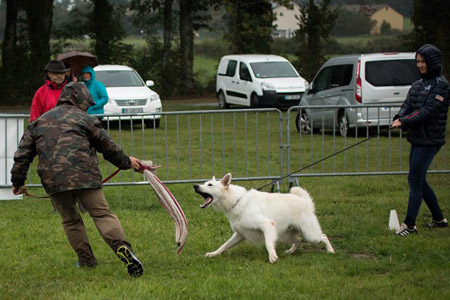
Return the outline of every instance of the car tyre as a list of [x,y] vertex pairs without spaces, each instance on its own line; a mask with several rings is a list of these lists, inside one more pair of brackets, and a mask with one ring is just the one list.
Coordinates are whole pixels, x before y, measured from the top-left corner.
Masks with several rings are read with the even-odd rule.
[[299,111],[296,117],[296,122],[295,122],[297,130],[300,134],[300,132],[306,134],[310,133],[311,131],[311,126],[310,122],[309,117],[305,110],[304,111],[303,109]]
[[253,108],[257,108],[261,107],[259,99],[257,95],[256,94],[252,94],[251,96],[250,107]]
[[226,98],[223,92],[224,91],[220,91],[218,94],[218,105],[219,109],[227,109],[229,108],[229,104],[226,102]]
[[160,119],[151,119],[149,120],[145,120],[146,127],[149,128],[159,128],[160,124]]

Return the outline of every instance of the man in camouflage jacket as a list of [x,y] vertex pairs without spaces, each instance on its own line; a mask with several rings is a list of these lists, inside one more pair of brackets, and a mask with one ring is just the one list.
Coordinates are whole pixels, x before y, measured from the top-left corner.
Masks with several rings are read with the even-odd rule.
[[110,210],[103,193],[101,176],[98,166],[97,152],[102,153],[104,158],[121,169],[139,169],[139,160],[133,157],[128,157],[123,151],[111,138],[102,127],[98,119],[87,114],[87,109],[94,104],[90,93],[82,83],[73,82],[65,86],[55,108],[47,112],[30,124],[24,134],[14,155],[14,164],[11,171],[11,179],[15,194],[27,193],[25,182],[28,169],[35,156],[39,158],[38,171],[42,184],[61,216],[63,227],[70,244],[77,254],[79,266],[90,268],[97,266],[97,262],[90,246],[83,221],[76,207],[77,197],[93,219],[99,233],[120,259],[127,264],[129,274],[136,277],[142,275],[142,265],[133,253],[118,219]]

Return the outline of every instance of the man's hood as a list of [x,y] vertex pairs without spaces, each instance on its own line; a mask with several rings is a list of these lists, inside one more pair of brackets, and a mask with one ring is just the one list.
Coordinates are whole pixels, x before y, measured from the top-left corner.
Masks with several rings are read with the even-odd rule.
[[87,111],[89,107],[95,104],[91,95],[86,87],[83,83],[76,82],[72,82],[66,85],[65,85],[58,100],[57,105],[67,104],[74,105],[84,111]]
[[416,53],[416,57],[417,59],[417,54],[421,54],[425,60],[427,68],[427,74],[421,74],[421,77],[428,79],[436,77],[441,75],[443,62],[443,56],[441,51],[435,46],[431,44],[425,44],[418,49]]

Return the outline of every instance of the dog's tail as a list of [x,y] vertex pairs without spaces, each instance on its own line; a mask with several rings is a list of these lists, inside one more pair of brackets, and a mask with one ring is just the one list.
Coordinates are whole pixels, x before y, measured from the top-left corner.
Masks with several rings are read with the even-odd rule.
[[308,206],[310,211],[314,213],[315,209],[313,200],[310,195],[305,189],[298,187],[293,187],[290,189],[290,193],[300,197],[300,198],[304,199],[304,200],[303,204]]
[[311,202],[313,201],[310,195],[305,189],[298,187],[293,187],[290,189],[290,193],[293,194],[294,194],[303,198],[311,200]]

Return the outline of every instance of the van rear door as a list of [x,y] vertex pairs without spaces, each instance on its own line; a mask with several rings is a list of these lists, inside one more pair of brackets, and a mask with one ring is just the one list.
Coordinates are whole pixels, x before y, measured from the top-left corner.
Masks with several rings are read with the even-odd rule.
[[242,94],[239,89],[240,87],[239,83],[238,60],[234,59],[223,58],[220,63],[218,71],[217,80],[217,89],[223,89],[224,91],[227,103],[234,104],[241,104],[241,100]]
[[400,105],[405,99],[412,83],[420,78],[416,66],[414,53],[399,53],[397,54],[380,54],[379,57],[367,56],[362,56],[361,63],[364,67],[361,68],[362,88],[362,104],[386,104],[386,107],[379,109],[371,109],[367,118],[367,109],[363,109],[363,119],[390,119],[398,112],[399,108],[389,108],[389,105]]

